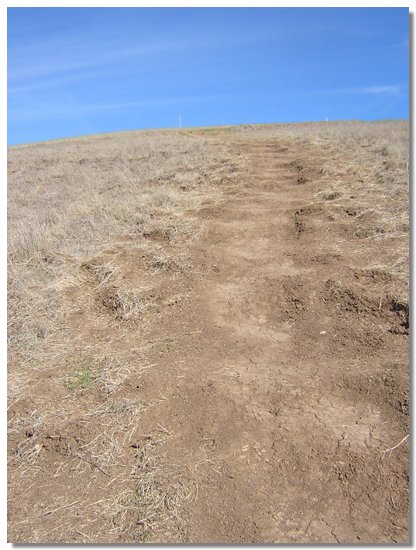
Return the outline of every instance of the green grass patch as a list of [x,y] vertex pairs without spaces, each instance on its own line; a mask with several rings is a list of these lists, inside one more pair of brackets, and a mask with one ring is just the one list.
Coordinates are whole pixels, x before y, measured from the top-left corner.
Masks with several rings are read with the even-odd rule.
[[65,382],[66,387],[72,391],[80,389],[86,389],[90,388],[99,377],[99,374],[92,368],[91,364],[86,362],[86,363],[81,364],[79,368],[75,371],[73,375],[67,378]]

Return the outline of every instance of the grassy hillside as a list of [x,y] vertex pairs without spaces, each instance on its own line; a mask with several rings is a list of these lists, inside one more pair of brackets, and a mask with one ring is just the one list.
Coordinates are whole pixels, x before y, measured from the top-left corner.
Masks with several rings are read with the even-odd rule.
[[[118,133],[12,147],[8,150],[8,282],[9,542],[49,542],[404,542],[407,538],[408,331],[409,327],[408,282],[408,123],[403,121],[266,125]],[[348,502],[348,515],[333,513]],[[317,488],[312,479],[323,475]],[[363,507],[368,500],[375,513]]]

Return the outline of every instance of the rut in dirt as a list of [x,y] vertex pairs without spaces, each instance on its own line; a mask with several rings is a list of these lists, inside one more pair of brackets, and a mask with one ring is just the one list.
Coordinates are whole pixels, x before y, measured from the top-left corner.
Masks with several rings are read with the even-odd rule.
[[348,387],[347,381],[358,378],[364,366],[403,354],[402,342],[392,339],[374,350],[357,340],[357,326],[363,320],[373,323],[374,312],[369,305],[365,312],[365,300],[336,282],[348,271],[351,258],[348,248],[340,253],[339,244],[328,231],[326,205],[318,203],[304,173],[313,175],[319,160],[305,147],[285,147],[273,141],[261,140],[257,143],[233,142],[236,152],[248,156],[250,168],[245,187],[230,191],[228,202],[211,214],[210,230],[198,253],[214,268],[192,292],[192,310],[187,312],[186,326],[196,334],[194,342],[184,346],[174,359],[181,367],[178,382],[162,412],[173,435],[167,455],[174,463],[194,464],[191,476],[198,489],[198,498],[189,508],[185,540],[195,542],[370,542],[405,541],[407,536],[405,459],[400,452],[385,459],[383,452],[397,436],[398,420],[359,387]]

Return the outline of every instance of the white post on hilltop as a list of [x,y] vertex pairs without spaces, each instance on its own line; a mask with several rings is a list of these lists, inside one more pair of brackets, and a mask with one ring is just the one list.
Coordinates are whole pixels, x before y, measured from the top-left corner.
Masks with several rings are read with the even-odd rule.
[[178,117],[179,122],[179,126],[181,129],[182,125],[182,117],[180,114]]

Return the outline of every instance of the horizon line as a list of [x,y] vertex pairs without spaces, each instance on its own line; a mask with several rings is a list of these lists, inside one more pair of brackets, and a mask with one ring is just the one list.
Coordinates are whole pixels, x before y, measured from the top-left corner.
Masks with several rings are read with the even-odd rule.
[[61,141],[79,140],[80,139],[117,134],[145,132],[170,131],[183,132],[190,129],[204,129],[227,128],[246,126],[278,126],[289,125],[316,124],[353,123],[365,123],[396,122],[410,122],[410,117],[405,118],[366,119],[320,119],[286,122],[245,122],[230,124],[207,125],[199,126],[191,126],[149,127],[143,128],[119,130],[112,130],[96,133],[90,133],[59,137],[46,140],[35,141],[16,143],[7,143],[7,148],[16,147],[22,147]]

